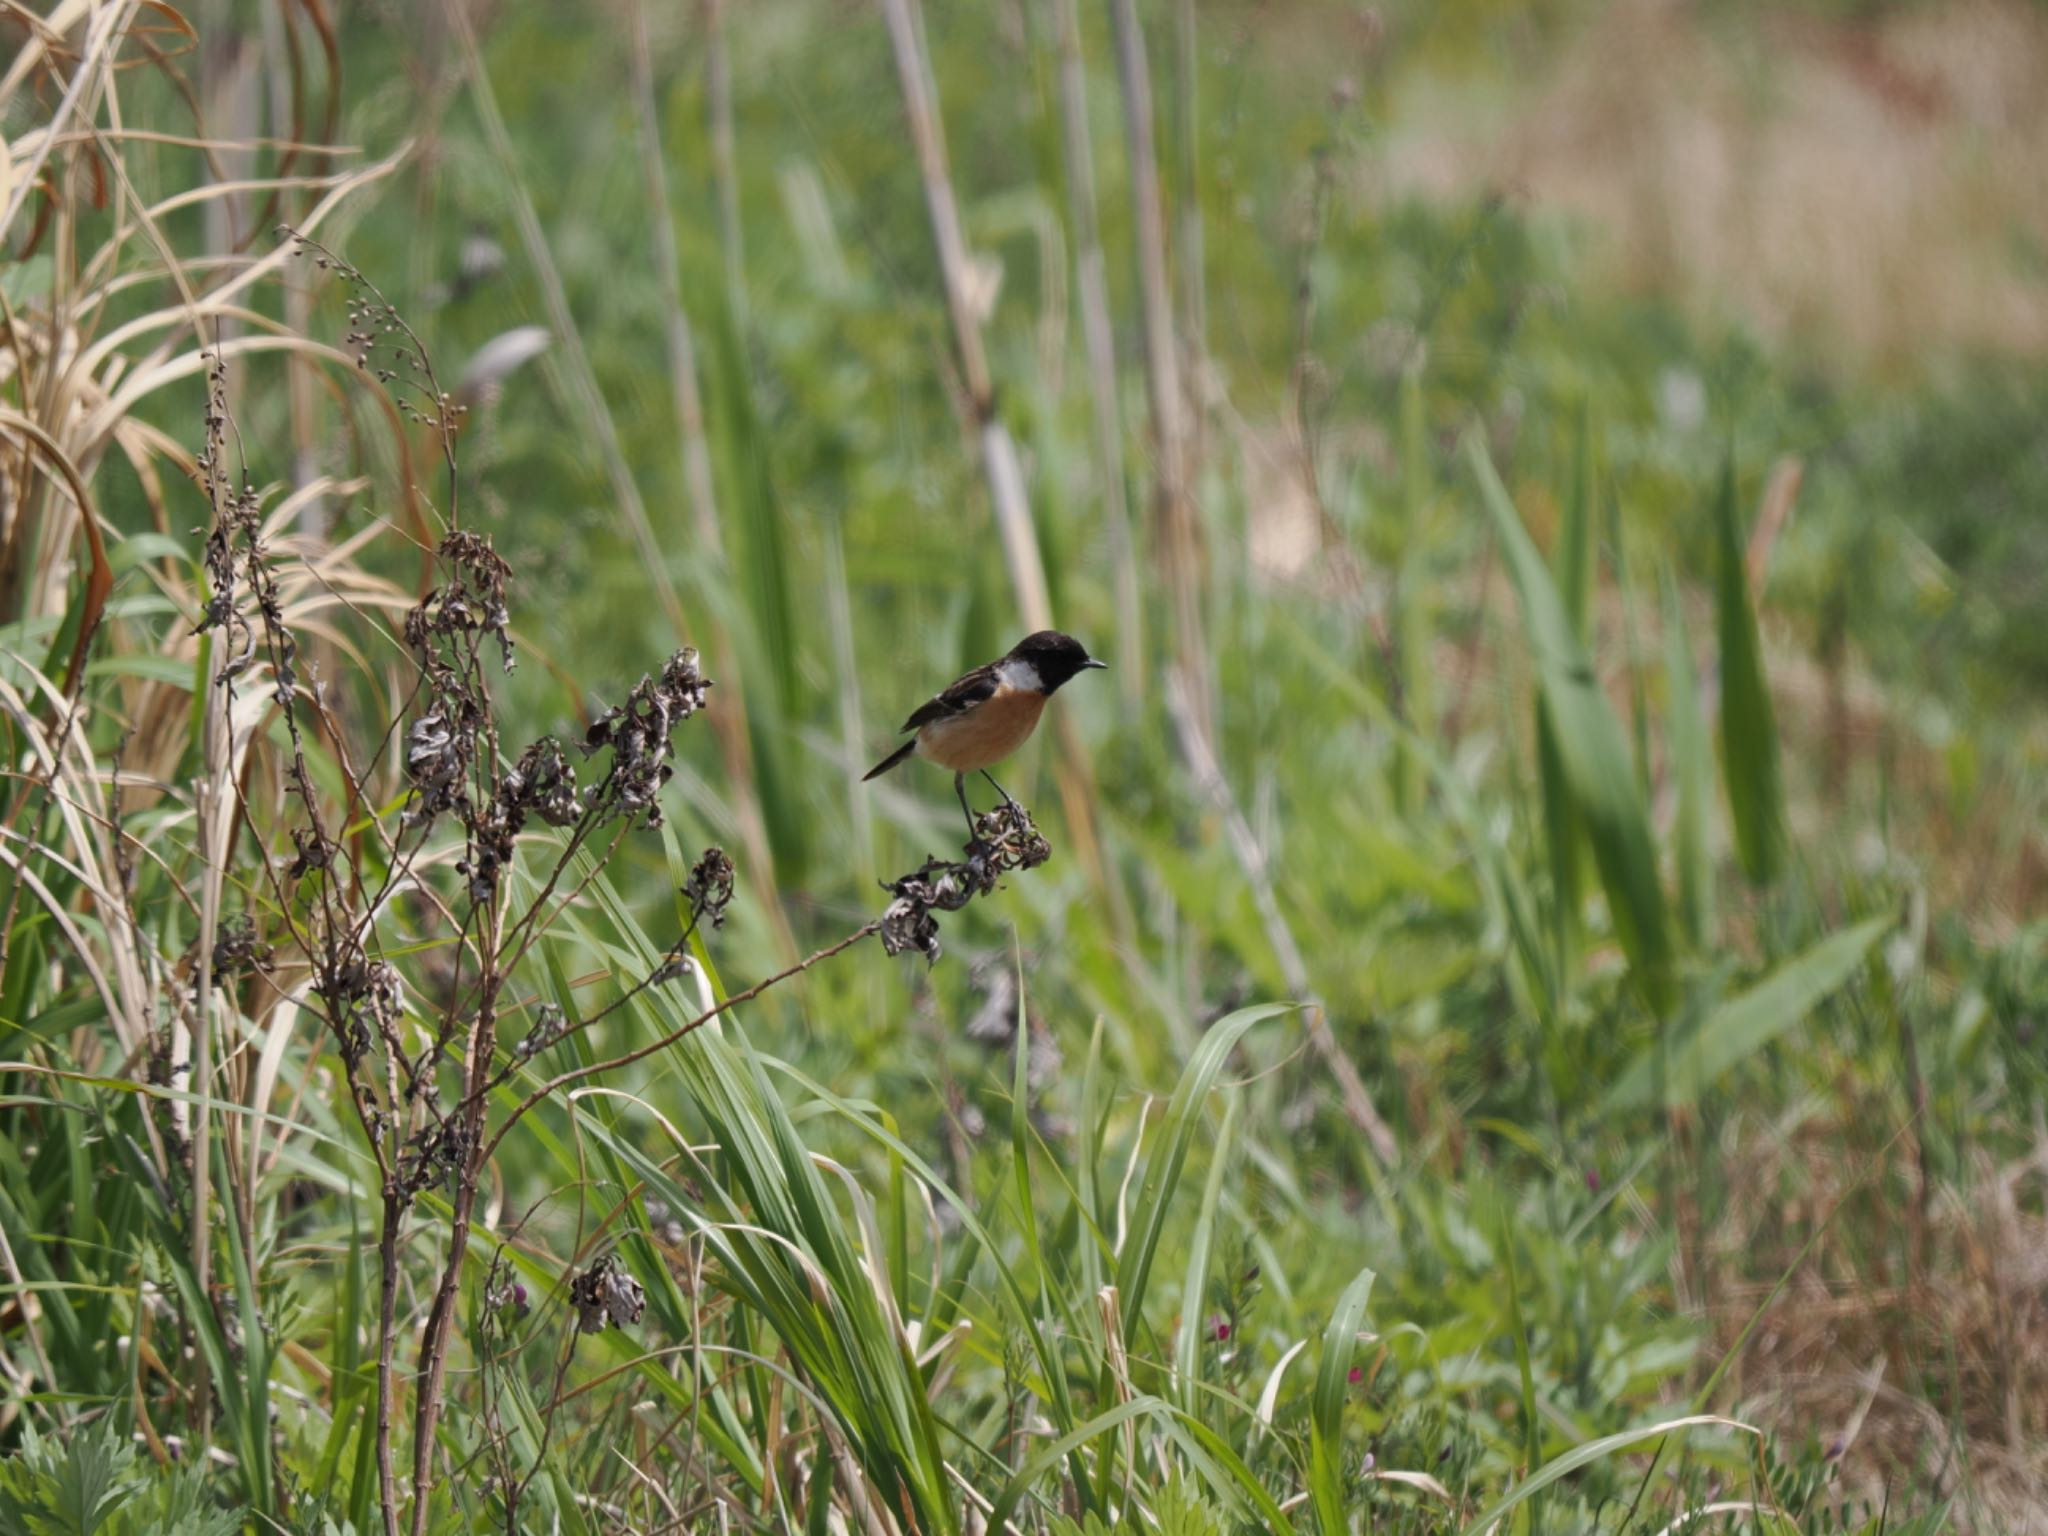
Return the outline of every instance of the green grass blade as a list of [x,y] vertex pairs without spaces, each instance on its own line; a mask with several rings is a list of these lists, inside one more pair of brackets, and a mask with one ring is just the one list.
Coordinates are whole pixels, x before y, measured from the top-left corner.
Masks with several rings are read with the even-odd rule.
[[1116,1281],[1128,1327],[1135,1333],[1140,1324],[1141,1308],[1166,1222],[1169,1206],[1194,1139],[1203,1122],[1206,1098],[1232,1049],[1252,1027],[1292,1009],[1291,1003],[1244,1008],[1217,1022],[1201,1039],[1191,1057],[1161,1121],[1161,1139],[1146,1170],[1130,1238],[1119,1258]]
[[1721,670],[1722,767],[1738,854],[1744,873],[1756,885],[1775,880],[1782,862],[1783,798],[1774,714],[1764,675],[1756,616],[1748,587],[1732,453],[1724,467],[1716,505],[1717,601]]
[[746,602],[731,616],[746,628],[742,666],[748,691],[747,716],[761,807],[779,866],[801,872],[808,840],[802,799],[790,781],[787,733],[799,713],[799,610],[794,596],[784,512],[771,471],[768,438],[757,407],[744,339],[729,306],[715,305],[712,317],[708,400],[723,483],[719,488],[719,506],[730,511],[735,581]]
[[[1567,988],[1576,971],[1584,897],[1583,852],[1586,832],[1568,779],[1550,711],[1539,702],[1536,721],[1536,741],[1546,840],[1552,883],[1551,930],[1556,952],[1556,984]],[[1567,620],[1581,645],[1589,644],[1593,554],[1590,416],[1583,403],[1576,424],[1572,489],[1565,503],[1555,554],[1555,579]]]
[[1323,1349],[1312,1394],[1309,1489],[1319,1528],[1327,1536],[1347,1536],[1343,1503],[1342,1418],[1350,1387],[1349,1372],[1369,1296],[1376,1277],[1373,1269],[1362,1269],[1340,1296],[1325,1332]]
[[[1757,985],[1711,1010],[1694,1035],[1668,1057],[1665,1067],[1665,1103],[1672,1108],[1690,1104],[1718,1078],[1799,1022],[1816,1005],[1850,979],[1874,941],[1893,925],[1888,916],[1867,920],[1828,936],[1779,968]],[[1607,1097],[1610,1110],[1648,1103],[1655,1095],[1657,1046],[1640,1055]]]
[[1503,548],[1522,605],[1526,633],[1535,662],[1544,710],[1551,720],[1566,783],[1586,826],[1616,932],[1644,1001],[1660,1016],[1669,1011],[1674,995],[1667,913],[1647,813],[1618,719],[1605,696],[1548,571],[1528,535],[1478,436],[1466,438],[1467,459]]
[[1201,1325],[1215,1225],[1240,1107],[1238,1097],[1228,1099],[1212,1153],[1210,1167],[1189,1245],[1181,1301],[1182,1319],[1175,1343],[1175,1373],[1180,1408],[1194,1416],[1201,1398],[1197,1388],[1204,1331]]
[[[1508,1216],[1503,1213],[1500,1240],[1506,1271],[1509,1311],[1521,1398],[1524,1444],[1524,1468],[1535,1468],[1541,1457],[1541,1437],[1527,1324],[1523,1310],[1515,1234]],[[1540,1502],[1531,1505],[1531,1526],[1540,1530]]]
[[[1402,474],[1401,559],[1397,614],[1402,715],[1418,739],[1426,742],[1435,735],[1436,713],[1430,578],[1425,548],[1425,530],[1431,500],[1429,447],[1422,382],[1422,365],[1418,360],[1403,372],[1399,408]],[[1397,761],[1397,803],[1403,814],[1414,815],[1422,809],[1432,769],[1425,754],[1411,743],[1403,743]]]
[[1676,789],[1676,815],[1673,835],[1680,923],[1695,950],[1704,947],[1712,927],[1713,884],[1707,841],[1707,821],[1711,776],[1711,747],[1699,700],[1696,674],[1677,587],[1667,574],[1664,590],[1665,669],[1668,719],[1667,740],[1672,775]]
[[1580,915],[1584,906],[1583,875],[1581,855],[1585,834],[1548,707],[1540,698],[1534,725],[1546,848],[1551,879],[1550,923],[1555,979],[1560,987],[1568,984],[1577,967]]
[[[1200,1449],[1208,1459],[1197,1463],[1208,1477],[1211,1489],[1225,1504],[1236,1504],[1241,1496],[1258,1514],[1264,1529],[1278,1536],[1292,1536],[1294,1528],[1283,1510],[1226,1442],[1202,1424],[1186,1417],[1157,1396],[1139,1394],[1110,1408],[1039,1450],[1000,1491],[982,1527],[990,1532],[1003,1529],[1036,1482],[1061,1461],[1102,1436],[1137,1418],[1151,1416],[1159,1419],[1166,1432],[1187,1450]],[[1219,1470],[1228,1474],[1228,1480],[1214,1474]]]
[[1590,406],[1582,400],[1575,420],[1573,451],[1573,474],[1570,492],[1565,502],[1555,558],[1556,579],[1567,618],[1582,644],[1590,644],[1592,636],[1592,601],[1595,545],[1593,511],[1596,499]]
[[1718,1415],[1694,1414],[1610,1435],[1582,1444],[1552,1461],[1511,1490],[1508,1494],[1463,1528],[1462,1536],[1479,1536],[1495,1527],[1498,1522],[1537,1493],[1595,1461],[1683,1429],[1710,1426],[1725,1427],[1753,1435],[1759,1432],[1745,1423]]
[[[1010,1125],[1014,1192],[1027,1252],[1037,1290],[1040,1326],[1048,1338],[1058,1338],[1068,1323],[1056,1300],[1054,1278],[1048,1268],[1042,1246],[1032,1176],[1029,1073],[1030,1021],[1025,1002],[1025,978],[1020,969],[1017,979],[1016,1033],[1013,1040],[1011,1121]],[[1041,1355],[1055,1424],[1070,1424],[1075,1420],[1063,1353],[1055,1346]],[[1075,1468],[1077,1486],[1085,1488],[1084,1469],[1077,1461]],[[1087,1247],[1090,1241],[1084,1233],[1080,1242]]]
[[[1107,1231],[1100,1190],[1100,1153],[1105,1111],[1102,1087],[1104,1072],[1104,1020],[1098,1015],[1091,1033],[1089,1048],[1082,1075],[1077,1176],[1077,1196],[1082,1220],[1098,1231]],[[1079,1244],[1078,1266],[1085,1296],[1096,1296],[1107,1281],[1103,1256],[1091,1242]]]

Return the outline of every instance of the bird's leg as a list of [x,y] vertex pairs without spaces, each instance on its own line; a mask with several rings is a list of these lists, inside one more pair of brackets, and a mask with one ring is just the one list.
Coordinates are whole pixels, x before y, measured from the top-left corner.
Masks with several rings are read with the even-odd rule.
[[1001,797],[1004,803],[1013,813],[1020,809],[1013,797],[996,781],[987,769],[982,769],[982,774]]
[[967,821],[971,844],[978,845],[980,841],[973,813],[965,795],[964,786],[965,773],[955,773],[956,793]]

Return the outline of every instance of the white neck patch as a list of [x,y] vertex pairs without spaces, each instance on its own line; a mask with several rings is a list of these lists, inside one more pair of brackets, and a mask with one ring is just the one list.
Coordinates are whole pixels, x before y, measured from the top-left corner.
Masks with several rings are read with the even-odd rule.
[[1028,661],[1012,657],[1005,659],[998,664],[997,671],[999,679],[1009,687],[1023,691],[1042,692],[1043,686],[1041,677],[1034,665]]

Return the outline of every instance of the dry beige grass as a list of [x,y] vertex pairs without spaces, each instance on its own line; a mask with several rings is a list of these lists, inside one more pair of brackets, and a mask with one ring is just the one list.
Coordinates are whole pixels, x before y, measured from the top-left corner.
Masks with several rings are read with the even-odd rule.
[[[1968,1492],[1957,1518],[1959,1530],[2048,1536],[2048,1224],[2040,1210],[2048,1175],[2048,1140],[2019,1160],[1997,1167],[1980,1156],[1962,1180],[1932,1184],[1921,1201],[1915,1148],[1908,1135],[1875,1155],[1883,1170],[1868,1181],[1855,1090],[1845,1087],[1839,1106],[1796,1127],[1736,1121],[1714,1151],[1732,1173],[1731,1187],[1752,1192],[1705,1240],[1697,1264],[1708,1290],[1705,1309],[1720,1349],[1732,1347],[1769,1293],[1770,1275],[1795,1261],[1811,1221],[1847,1202],[1813,1254],[1765,1312],[1743,1358],[1738,1379],[1746,1414],[1796,1441],[1808,1435],[1839,1446],[1842,1492],[1875,1503],[1885,1495]],[[1903,1226],[1909,1264],[1893,1273],[1875,1272],[1855,1233],[1870,1234],[1873,1220]]]
[[1383,171],[1390,189],[1453,197],[1498,187],[1581,222],[1597,260],[1616,281],[1745,319],[1772,338],[1830,361],[1891,367],[1939,350],[2048,351],[2048,71],[2048,13],[2022,0],[1961,0],[1890,8],[1866,22],[1780,14],[1709,29],[1695,7],[1670,0],[1619,0],[1597,8],[1523,87],[1490,81],[1485,97],[1426,78],[1405,90],[1391,123]]

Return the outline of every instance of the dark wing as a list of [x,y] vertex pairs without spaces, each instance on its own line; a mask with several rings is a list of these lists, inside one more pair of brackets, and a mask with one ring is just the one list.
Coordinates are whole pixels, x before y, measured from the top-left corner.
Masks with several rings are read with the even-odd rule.
[[999,690],[1000,682],[994,663],[972,669],[917,709],[904,724],[902,731],[907,732],[917,730],[935,721],[959,715],[988,700]]

